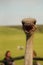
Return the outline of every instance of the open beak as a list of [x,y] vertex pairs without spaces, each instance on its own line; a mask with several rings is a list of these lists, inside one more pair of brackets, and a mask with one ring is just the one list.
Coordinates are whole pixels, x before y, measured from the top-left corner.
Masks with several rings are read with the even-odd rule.
[[29,32],[34,31],[33,27],[34,29],[34,25],[32,24],[24,24],[23,26],[23,30],[24,29],[26,33],[31,33]]

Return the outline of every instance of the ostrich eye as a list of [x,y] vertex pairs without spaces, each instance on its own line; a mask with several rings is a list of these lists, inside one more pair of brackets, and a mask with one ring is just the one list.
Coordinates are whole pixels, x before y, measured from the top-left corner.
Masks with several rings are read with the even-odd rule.
[[34,21],[34,24],[36,24],[36,21]]
[[24,22],[22,21],[23,26],[24,24]]

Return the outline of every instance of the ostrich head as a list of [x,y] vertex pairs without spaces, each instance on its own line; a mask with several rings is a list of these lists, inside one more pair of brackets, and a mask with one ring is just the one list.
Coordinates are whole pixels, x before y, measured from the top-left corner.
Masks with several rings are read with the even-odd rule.
[[28,34],[32,35],[36,28],[36,20],[32,18],[26,18],[22,20],[23,29],[26,34]]

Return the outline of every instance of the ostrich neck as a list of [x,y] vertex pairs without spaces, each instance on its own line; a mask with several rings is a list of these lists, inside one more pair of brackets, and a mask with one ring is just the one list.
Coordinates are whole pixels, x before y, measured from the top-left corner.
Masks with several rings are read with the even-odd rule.
[[32,53],[33,53],[32,44],[33,39],[32,41],[33,38],[33,35],[30,36],[29,34],[26,34],[26,45],[25,56],[25,65],[33,65],[33,60],[32,60],[33,58]]

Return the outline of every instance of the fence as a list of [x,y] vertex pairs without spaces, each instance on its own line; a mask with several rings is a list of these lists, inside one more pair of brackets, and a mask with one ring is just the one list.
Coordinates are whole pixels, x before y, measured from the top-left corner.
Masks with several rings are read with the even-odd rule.
[[[24,59],[24,56],[19,56],[21,57],[16,57],[11,60],[15,61]],[[43,61],[43,58],[39,57],[35,57],[37,58],[33,58],[33,60],[42,61]],[[2,63],[6,61],[5,59],[5,61],[1,60],[0,61],[0,65],[2,65]]]

